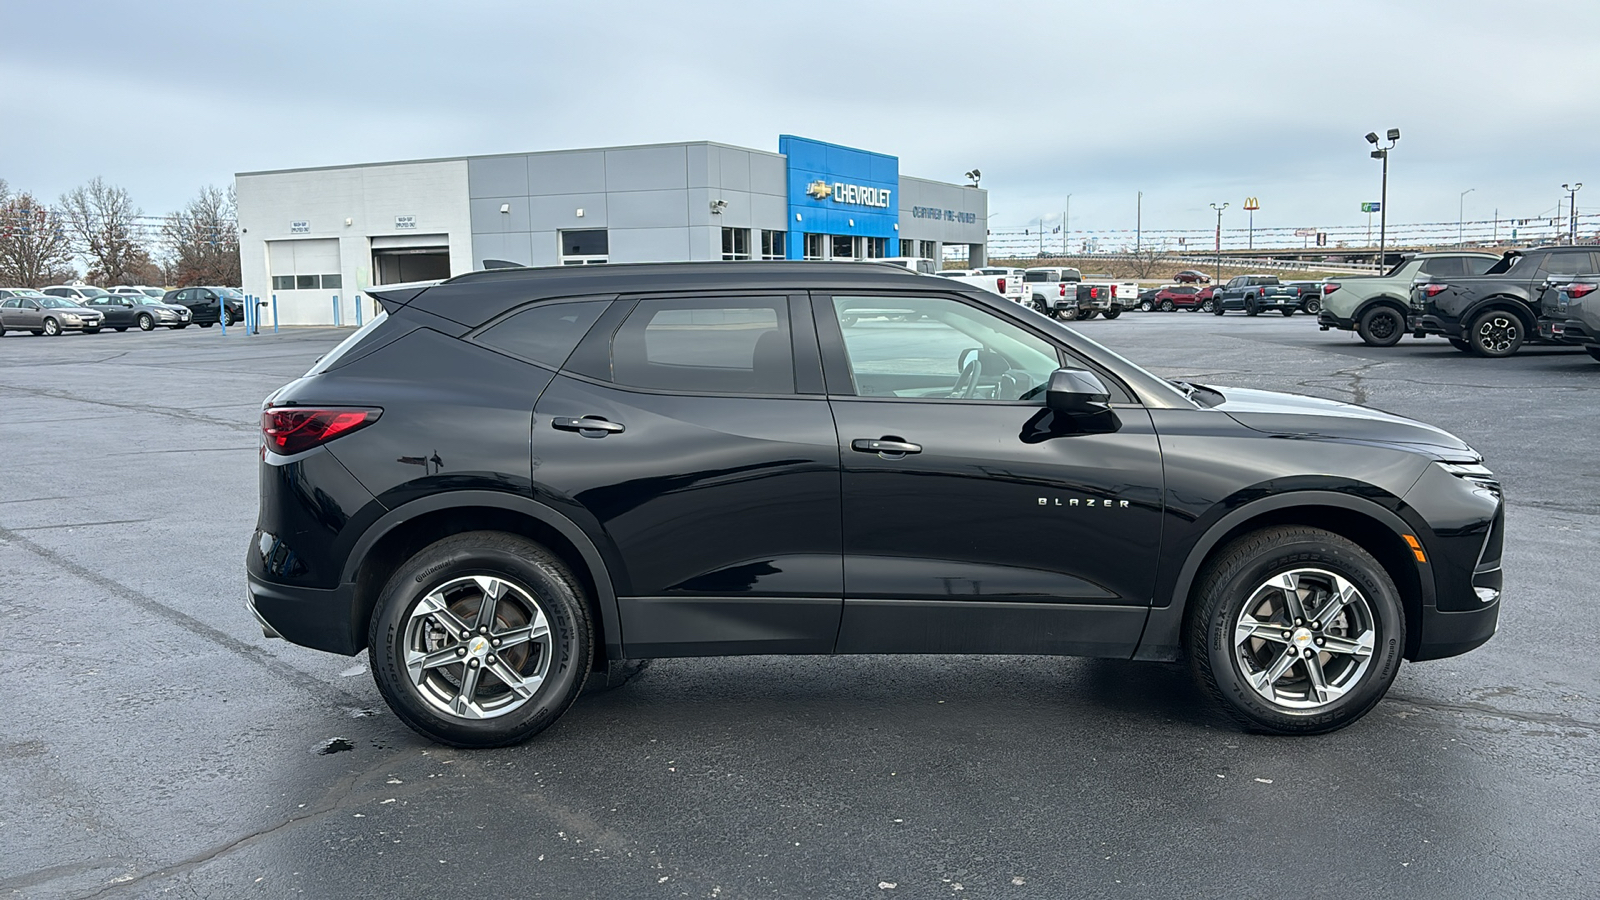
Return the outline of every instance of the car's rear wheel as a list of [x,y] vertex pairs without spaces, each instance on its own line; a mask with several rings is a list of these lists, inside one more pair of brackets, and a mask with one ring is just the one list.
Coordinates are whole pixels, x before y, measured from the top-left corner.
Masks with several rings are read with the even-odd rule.
[[1161,310],[1165,312],[1171,312],[1175,310],[1175,303],[1171,300],[1164,300],[1161,304]]
[[1525,340],[1521,321],[1514,314],[1499,310],[1490,310],[1477,317],[1469,329],[1469,344],[1471,352],[1479,356],[1490,358],[1503,358],[1515,354]]
[[1363,314],[1357,325],[1357,333],[1365,343],[1371,346],[1388,347],[1398,343],[1404,333],[1405,321],[1399,310],[1388,306],[1376,306]]
[[1031,305],[1033,309],[1042,314],[1049,315],[1050,312],[1042,298],[1038,297],[1034,297],[1032,300]]
[[58,321],[54,318],[46,318],[43,323],[42,329],[42,333],[48,336],[58,336],[61,332],[61,327]]
[[581,583],[558,557],[526,538],[501,532],[472,532],[444,538],[419,552],[394,573],[379,596],[369,632],[369,655],[376,683],[391,709],[413,729],[439,742],[468,747],[503,746],[523,741],[549,726],[569,707],[582,688],[591,664],[593,637]]
[[137,323],[139,330],[147,332],[153,330],[155,324],[152,315],[145,313],[141,313],[137,318]]
[[1226,547],[1209,563],[1197,586],[1184,640],[1193,670],[1201,685],[1248,729],[1281,734],[1311,734],[1337,730],[1361,718],[1385,695],[1398,670],[1405,641],[1405,621],[1398,593],[1384,568],[1360,546],[1336,534],[1307,526],[1268,528],[1243,536]]
[[1112,320],[1118,318],[1123,311],[1121,307],[1115,307],[1115,306],[1103,312],[1103,316],[1105,319]]
[[1309,314],[1318,314],[1321,309],[1320,299],[1314,298],[1310,298],[1304,302],[1304,311]]

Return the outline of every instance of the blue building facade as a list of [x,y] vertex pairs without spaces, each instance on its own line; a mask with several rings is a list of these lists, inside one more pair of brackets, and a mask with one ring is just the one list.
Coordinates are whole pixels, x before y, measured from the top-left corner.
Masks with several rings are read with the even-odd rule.
[[[786,159],[788,211],[786,257],[790,259],[818,258],[824,255],[845,255],[859,257],[899,255],[900,179],[898,157],[791,135],[779,135],[779,153]],[[834,253],[834,238],[849,238],[852,252],[845,254]],[[814,251],[822,238],[829,239],[823,253],[808,252],[807,236],[813,236],[810,249]]]

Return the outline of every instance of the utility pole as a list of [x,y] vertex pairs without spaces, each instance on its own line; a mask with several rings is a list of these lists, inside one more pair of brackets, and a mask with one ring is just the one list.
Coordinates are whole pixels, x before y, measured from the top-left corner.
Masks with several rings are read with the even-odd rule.
[[1222,214],[1223,210],[1228,207],[1229,203],[1225,202],[1220,206],[1215,203],[1210,204],[1213,209],[1217,211],[1217,221],[1215,235],[1216,264],[1215,277],[1216,283],[1221,283],[1221,247],[1220,230]]
[[1579,182],[1571,185],[1563,184],[1562,188],[1569,193],[1569,244],[1576,244],[1577,228],[1577,216],[1575,202],[1575,193],[1583,187],[1583,183]]
[[1379,136],[1374,132],[1368,133],[1364,138],[1376,148],[1370,153],[1371,157],[1382,161],[1382,181],[1379,212],[1380,216],[1380,251],[1378,259],[1379,272],[1385,271],[1386,262],[1386,219],[1388,210],[1387,197],[1387,172],[1389,152],[1397,143],[1400,138],[1400,129],[1391,127],[1385,134],[1390,144],[1386,147],[1379,147]]
[[1464,221],[1463,217],[1464,203],[1464,197],[1469,193],[1473,192],[1475,188],[1460,192],[1458,199],[1458,246],[1464,243],[1463,235]]
[[1136,253],[1140,252],[1141,246],[1142,220],[1142,191],[1139,191],[1136,203]]
[[1064,256],[1069,255],[1070,251],[1068,244],[1070,240],[1070,199],[1072,195],[1070,192],[1066,197],[1065,210],[1063,214],[1064,222],[1063,226],[1064,238]]

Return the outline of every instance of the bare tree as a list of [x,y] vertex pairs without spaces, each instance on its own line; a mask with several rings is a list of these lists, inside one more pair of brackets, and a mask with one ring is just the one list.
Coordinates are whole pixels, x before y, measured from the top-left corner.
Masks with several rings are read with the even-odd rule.
[[235,191],[231,185],[226,192],[208,184],[181,210],[168,217],[162,231],[172,252],[171,274],[176,285],[204,284],[213,285],[239,285],[241,278]]
[[1167,254],[1164,249],[1154,248],[1143,248],[1129,252],[1127,259],[1130,268],[1136,278],[1142,279],[1148,278],[1167,261]]
[[63,212],[76,251],[89,262],[89,280],[105,284],[136,282],[138,274],[147,273],[150,256],[139,237],[139,220],[142,214],[125,189],[107,184],[98,176],[86,184],[74,189],[61,197]]
[[22,287],[40,287],[64,281],[76,275],[72,265],[71,241],[59,214],[44,207],[29,193],[23,192],[13,196],[5,182],[0,179],[0,283]]

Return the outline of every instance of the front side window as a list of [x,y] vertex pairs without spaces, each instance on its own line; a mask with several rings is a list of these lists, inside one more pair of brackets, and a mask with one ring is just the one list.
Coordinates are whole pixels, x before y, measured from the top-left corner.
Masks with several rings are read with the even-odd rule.
[[906,298],[840,296],[833,298],[834,310],[840,324],[853,385],[858,396],[934,400],[1033,402],[1041,405],[1050,374],[1061,366],[1055,346],[1012,322],[952,299],[931,297]]
[[665,299],[641,301],[618,330],[612,341],[612,376],[617,384],[668,391],[727,394],[781,394],[794,392],[794,370],[786,299],[781,298],[737,299]]

